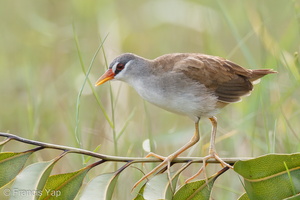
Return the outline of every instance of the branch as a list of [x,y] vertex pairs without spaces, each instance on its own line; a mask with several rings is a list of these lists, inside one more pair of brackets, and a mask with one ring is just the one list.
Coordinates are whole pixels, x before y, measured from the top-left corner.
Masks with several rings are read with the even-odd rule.
[[[132,157],[125,157],[113,156],[102,154],[97,153],[83,149],[72,147],[41,142],[33,140],[26,139],[12,134],[0,132],[0,136],[5,137],[7,137],[7,139],[0,143],[0,145],[6,143],[11,140],[15,140],[24,143],[42,147],[47,148],[60,150],[64,151],[68,151],[68,153],[76,153],[90,156],[94,157],[99,158],[105,161],[124,162],[140,163],[153,162],[162,162],[162,160],[155,158]],[[185,162],[202,163],[203,161],[203,157],[179,157],[172,160],[172,163],[187,163]],[[240,160],[244,160],[251,159],[250,157],[241,157],[237,158],[222,158],[224,161],[230,164],[234,164],[236,162]],[[218,163],[220,162],[214,159],[212,159],[207,161],[209,163]]]

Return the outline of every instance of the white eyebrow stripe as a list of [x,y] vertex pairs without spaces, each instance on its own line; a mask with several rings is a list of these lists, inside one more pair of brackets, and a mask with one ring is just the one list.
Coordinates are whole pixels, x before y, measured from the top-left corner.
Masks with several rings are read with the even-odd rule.
[[119,63],[120,62],[117,62],[113,65],[112,70],[114,73],[116,70],[116,68]]

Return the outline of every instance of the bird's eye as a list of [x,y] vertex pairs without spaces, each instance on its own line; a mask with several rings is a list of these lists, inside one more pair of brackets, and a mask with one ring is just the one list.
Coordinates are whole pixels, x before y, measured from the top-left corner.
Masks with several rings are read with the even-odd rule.
[[123,70],[125,65],[123,63],[119,63],[118,65],[117,63],[116,70],[121,70],[119,71]]
[[115,70],[115,75],[116,75],[121,71],[124,69],[125,65],[122,63],[118,63]]

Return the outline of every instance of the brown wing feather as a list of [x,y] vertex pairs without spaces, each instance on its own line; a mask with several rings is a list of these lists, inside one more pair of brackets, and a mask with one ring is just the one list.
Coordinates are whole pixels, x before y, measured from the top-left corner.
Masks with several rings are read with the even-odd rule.
[[214,92],[220,102],[230,103],[240,101],[241,97],[247,95],[252,91],[253,87],[252,82],[270,73],[275,73],[277,72],[268,69],[254,70],[246,69],[232,62],[225,59],[219,57],[200,54],[178,54],[178,56],[175,56],[175,61],[176,65],[174,66],[173,70],[183,72],[187,76],[192,79],[198,81]]

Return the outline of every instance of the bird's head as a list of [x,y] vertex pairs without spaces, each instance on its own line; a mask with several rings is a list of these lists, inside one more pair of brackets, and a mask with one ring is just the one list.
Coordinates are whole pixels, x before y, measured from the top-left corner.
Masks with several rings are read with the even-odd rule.
[[130,53],[126,53],[119,56],[113,60],[108,69],[97,81],[95,85],[98,86],[110,80],[121,80],[127,82],[129,82],[131,78],[137,77],[140,72],[144,70],[142,70],[138,69],[144,66],[145,66],[145,59],[142,58],[136,55]]

